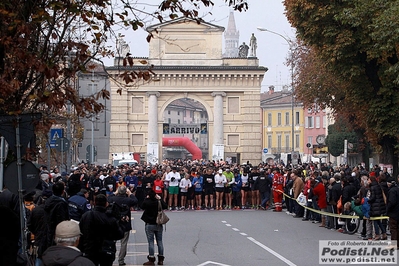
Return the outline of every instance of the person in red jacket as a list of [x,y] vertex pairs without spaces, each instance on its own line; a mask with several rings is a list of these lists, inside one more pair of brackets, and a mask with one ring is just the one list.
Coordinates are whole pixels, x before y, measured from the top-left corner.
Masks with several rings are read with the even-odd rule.
[[273,201],[274,199],[275,208],[273,211],[277,212],[281,212],[282,210],[282,205],[284,184],[284,176],[281,174],[279,169],[278,168],[274,168],[273,171],[273,180],[272,184],[273,194]]
[[[327,206],[326,193],[325,187],[323,183],[323,181],[321,181],[321,177],[316,178],[316,182],[313,189],[313,195],[317,197],[317,204],[320,210],[324,212],[328,211],[327,210]],[[320,225],[320,227],[325,227],[326,221],[326,216],[324,215],[322,215],[322,221]]]
[[157,195],[161,196],[162,197],[164,186],[164,181],[162,179],[162,173],[157,173],[156,178],[153,183],[153,189]]

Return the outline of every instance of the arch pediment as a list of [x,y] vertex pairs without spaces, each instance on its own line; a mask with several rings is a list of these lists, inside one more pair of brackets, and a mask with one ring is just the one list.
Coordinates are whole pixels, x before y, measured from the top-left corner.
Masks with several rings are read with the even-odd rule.
[[196,20],[188,18],[177,18],[179,19],[172,20],[162,23],[155,24],[148,27],[147,30],[148,31],[152,33],[157,30],[167,31],[168,30],[172,31],[177,29],[182,30],[188,29],[193,30],[203,30],[207,29],[208,30],[219,31],[224,32],[225,28],[205,21],[202,21],[198,24]]
[[146,29],[154,35],[150,43],[149,50],[149,59],[152,64],[157,65],[223,65],[222,54],[222,45],[224,28],[207,22],[201,22],[199,25],[195,20],[183,18],[151,26]]

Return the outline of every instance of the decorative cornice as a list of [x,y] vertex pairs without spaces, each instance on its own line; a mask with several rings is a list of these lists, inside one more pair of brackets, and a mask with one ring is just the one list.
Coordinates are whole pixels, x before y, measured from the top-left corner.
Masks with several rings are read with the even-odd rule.
[[[234,70],[245,71],[262,71],[266,72],[268,70],[266,67],[258,66],[232,66],[228,65],[220,66],[159,66],[155,65],[151,70],[155,71],[158,70],[168,70],[190,71],[194,70],[197,71],[201,70],[202,71],[215,71],[219,70],[224,71]],[[113,66],[106,67],[107,72],[108,71],[117,70],[121,71],[128,70],[144,70],[149,69],[149,66],[144,66],[134,65],[133,67]]]

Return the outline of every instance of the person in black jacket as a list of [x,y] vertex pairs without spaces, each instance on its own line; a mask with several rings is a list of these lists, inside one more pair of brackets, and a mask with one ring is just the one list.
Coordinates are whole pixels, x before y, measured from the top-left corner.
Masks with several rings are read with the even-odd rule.
[[389,223],[391,235],[391,240],[396,240],[397,242],[397,249],[399,249],[399,216],[399,188],[396,183],[395,181],[392,181],[388,183],[388,187],[390,187],[387,197],[387,210],[386,212],[389,217]]
[[258,188],[261,198],[261,203],[260,205],[263,210],[265,210],[268,208],[268,204],[270,199],[271,189],[271,180],[266,176],[264,171],[261,171],[260,174],[256,180],[254,186]]
[[[349,203],[352,201],[352,197],[354,197],[357,193],[357,191],[355,187],[351,181],[354,179],[350,176],[346,176],[341,179],[342,189],[342,206],[344,206],[348,201]],[[347,233],[345,227],[343,227],[342,230],[343,233]],[[343,211],[344,214],[349,214],[349,212],[344,210]],[[345,219],[341,218],[341,220],[345,221]]]
[[144,192],[145,197],[151,189],[152,191],[153,184],[156,179],[157,178],[153,175],[151,170],[149,169],[148,168],[145,172],[145,177],[144,175],[142,181]]
[[357,191],[354,185],[350,182],[348,177],[344,177],[341,181],[342,185],[342,205],[345,205],[345,203],[350,202],[352,201],[352,197],[356,195],[357,193]]
[[[370,176],[368,180],[370,188],[370,197],[368,201],[370,205],[370,217],[379,217],[385,214],[386,212],[386,203],[384,202],[383,191],[375,176]],[[386,228],[382,223],[381,219],[377,220],[374,220],[374,227],[375,235],[374,240],[381,240],[379,239],[385,240],[387,239],[386,232]],[[382,236],[380,239],[380,228],[382,232]]]
[[120,225],[124,232],[124,236],[121,240],[121,247],[119,251],[119,255],[118,259],[119,265],[126,265],[124,261],[125,257],[127,253],[127,245],[129,241],[130,231],[132,230],[131,219],[131,209],[137,205],[138,201],[137,199],[127,187],[122,185],[123,186],[119,186],[115,195],[110,195],[108,198],[108,202],[117,204],[120,209],[122,220],[120,221]]
[[81,173],[79,169],[75,169],[68,179],[68,186],[67,193],[68,191],[68,196],[72,196],[77,194],[81,189],[82,188],[81,181],[84,177],[84,174]]
[[256,167],[254,167],[249,175],[248,181],[250,184],[251,192],[251,196],[252,208],[254,209],[258,209],[260,204],[260,196],[258,184],[257,185],[256,181],[259,177],[260,173],[259,174],[259,169]]
[[[328,196],[331,207],[330,209],[333,214],[337,214],[338,213],[337,204],[339,200],[339,199],[342,195],[342,187],[340,181],[341,177],[339,173],[335,174],[333,178],[330,179],[330,185],[328,186],[328,190],[329,196]],[[337,217],[331,217],[331,219],[329,219],[329,226],[337,230],[339,228],[338,219]]]
[[56,226],[61,222],[66,220],[70,220],[68,205],[68,203],[63,197],[65,192],[65,188],[64,183],[58,182],[53,185],[52,189],[53,195],[48,198],[45,203],[44,206],[47,228],[47,242],[48,246],[55,245],[54,239]]
[[212,168],[207,168],[205,173],[203,176],[203,183],[205,204],[205,208],[213,209],[214,203],[214,191],[215,183],[214,176]]
[[13,193],[4,187],[4,191],[0,191],[0,211],[1,219],[0,240],[0,265],[16,265],[19,246],[18,244],[21,233],[20,220],[20,213],[19,200],[18,195]]
[[46,190],[42,192],[40,204],[38,204],[32,211],[27,224],[29,231],[35,236],[35,240],[33,244],[34,248],[37,252],[36,265],[41,265],[41,261],[42,255],[48,246],[47,241],[47,230],[46,213],[44,209],[45,204],[46,200],[52,196],[52,191]]
[[163,226],[156,223],[156,220],[158,212],[159,200],[161,204],[163,210],[167,208],[167,204],[162,200],[160,196],[156,194],[154,190],[150,190],[148,194],[142,204],[141,207],[144,211],[141,218],[145,223],[145,231],[147,236],[149,253],[147,257],[149,260],[142,265],[155,265],[154,246],[154,235],[157,241],[158,251],[158,265],[163,265],[164,257],[164,249],[162,240]]
[[95,205],[94,209],[83,214],[79,226],[82,233],[80,246],[81,251],[85,253],[85,256],[91,260],[95,265],[106,266],[112,266],[115,256],[116,248],[115,241],[123,238],[124,233],[119,223],[119,219],[113,216],[113,214],[108,211],[106,207],[108,206],[107,197],[100,193],[95,199]]

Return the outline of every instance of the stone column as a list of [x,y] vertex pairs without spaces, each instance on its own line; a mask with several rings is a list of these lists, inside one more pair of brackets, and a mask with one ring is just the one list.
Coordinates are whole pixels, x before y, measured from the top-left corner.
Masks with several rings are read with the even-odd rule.
[[214,129],[213,144],[224,144],[224,139],[223,120],[223,97],[227,96],[225,92],[213,92],[212,95],[214,98]]
[[157,99],[160,95],[160,93],[156,91],[152,92],[147,92],[146,94],[148,98],[148,142],[157,142],[159,141],[158,130],[158,108]]

